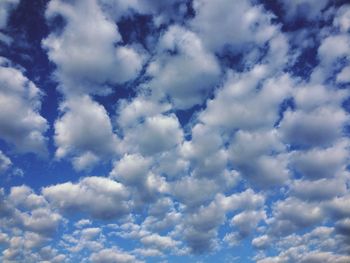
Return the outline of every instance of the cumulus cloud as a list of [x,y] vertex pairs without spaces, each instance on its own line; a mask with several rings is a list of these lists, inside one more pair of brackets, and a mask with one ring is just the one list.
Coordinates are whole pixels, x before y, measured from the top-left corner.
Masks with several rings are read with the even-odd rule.
[[63,211],[72,213],[77,212],[83,212],[94,218],[105,219],[117,218],[127,214],[129,209],[128,198],[128,191],[122,184],[106,178],[100,177],[87,177],[76,183],[69,182],[46,187],[42,191],[44,197],[48,199],[51,204]]
[[12,164],[11,160],[0,150],[0,173],[3,173],[9,169],[9,168]]
[[98,252],[92,254],[90,258],[91,262],[98,263],[116,263],[114,262],[123,263],[133,263],[144,262],[139,260],[138,261],[136,257],[135,256],[128,253],[120,250],[117,248],[112,248],[108,249],[104,249]]
[[139,152],[143,155],[148,156],[163,152],[168,151],[176,147],[183,139],[183,132],[180,126],[179,122],[177,118],[173,113],[169,115],[158,115],[147,118],[142,122],[128,131],[123,140],[122,145],[123,151],[128,152]]
[[51,33],[42,43],[44,48],[48,50],[49,59],[57,65],[56,77],[60,82],[62,90],[66,93],[73,93],[89,92],[103,94],[110,92],[110,88],[104,84],[113,83],[121,83],[136,77],[141,69],[144,57],[131,46],[115,46],[122,40],[117,27],[102,11],[98,2],[94,0],[84,1],[76,1],[73,3],[57,0],[49,2],[46,12],[47,19],[53,19],[58,16],[64,19],[65,25],[60,34],[56,33]]
[[[252,6],[250,2],[245,0],[234,2],[224,0],[216,1],[214,4],[212,1],[204,0],[197,0],[192,4],[196,13],[195,18],[190,22],[193,27],[199,34],[210,49],[219,51],[227,45],[231,45],[236,52],[240,51],[250,44],[260,45],[267,41],[273,36],[277,29],[271,24],[272,14],[265,12],[263,7],[259,5]],[[225,32],[225,34],[221,34],[217,32]]]
[[16,68],[12,67],[11,63],[5,59],[2,59],[0,69],[0,120],[1,124],[0,131],[0,138],[15,146],[19,152],[32,152],[44,156],[47,154],[47,150],[46,146],[47,140],[45,133],[48,128],[48,124],[45,118],[40,115],[41,102],[43,94],[36,85],[25,76],[22,71]]
[[[1,262],[79,262],[210,261],[301,262],[348,262],[350,249],[349,128],[349,5],[327,1],[303,0],[278,2],[241,0],[237,1],[180,0],[166,1],[132,0],[51,0],[34,15],[31,7],[22,13],[16,9],[13,22],[5,26],[11,8],[17,1],[8,0],[0,4],[0,29],[17,43],[0,44],[0,52],[10,59],[0,58],[0,172],[8,176],[21,166],[27,173],[21,178],[9,177],[0,193],[0,226]],[[27,152],[50,156],[55,155],[54,163],[32,158]],[[40,21],[38,30],[28,30],[28,21]],[[67,161],[72,163],[74,170],[67,166]],[[41,27],[45,19],[49,27]],[[52,90],[57,84],[57,93]]]
[[[174,104],[175,108],[186,109],[198,104],[203,103],[205,97],[214,89],[220,75],[220,67],[214,55],[207,51],[200,39],[192,32],[178,26],[171,26],[160,39],[157,49],[158,53],[154,60],[152,60],[147,69],[147,73],[153,78],[147,85],[157,97],[169,96],[172,103]],[[175,53],[173,56],[171,53]]]
[[78,170],[80,170],[94,166],[100,159],[116,153],[118,149],[118,140],[113,131],[112,125],[108,114],[103,106],[93,101],[89,96],[84,96],[66,101],[60,106],[63,114],[55,123],[55,142],[58,147],[56,151],[56,158],[73,157],[72,161],[74,166]]

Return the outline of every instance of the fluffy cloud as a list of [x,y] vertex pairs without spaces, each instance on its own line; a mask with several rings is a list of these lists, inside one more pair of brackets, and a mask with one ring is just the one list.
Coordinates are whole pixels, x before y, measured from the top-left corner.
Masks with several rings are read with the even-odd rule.
[[77,170],[80,170],[91,167],[97,163],[100,159],[116,153],[118,148],[118,140],[116,136],[113,132],[111,123],[108,115],[103,106],[91,100],[91,98],[87,96],[71,99],[65,102],[60,106],[64,115],[55,122],[55,142],[58,147],[56,151],[56,158],[62,158],[68,156],[72,156],[74,157],[72,161],[74,166]]
[[[210,49],[219,51],[226,46],[233,46],[232,50],[240,51],[250,44],[260,45],[267,41],[273,36],[277,29],[270,22],[273,17],[273,15],[264,11],[263,7],[259,5],[252,6],[249,0],[241,0],[237,2],[233,2],[228,0],[221,0],[214,3],[212,1],[204,0],[196,0],[193,4],[196,14],[195,18],[190,22],[193,27],[199,34]],[[217,32],[219,32],[226,32],[223,34]]]
[[1,124],[0,131],[0,137],[9,143],[14,145],[19,152],[32,152],[44,156],[47,154],[46,143],[47,139],[44,134],[48,128],[47,121],[40,114],[41,101],[43,93],[38,89],[34,83],[26,78],[22,71],[11,66],[10,62],[3,58],[1,59],[0,74],[0,120]]
[[104,249],[98,252],[92,254],[90,258],[91,262],[96,263],[116,263],[114,262],[123,263],[136,263],[143,262],[138,260],[135,256],[128,253],[120,250],[116,248],[111,248],[109,249]]
[[[126,0],[52,0],[34,16],[32,8],[25,9],[31,21],[47,20],[48,30],[27,30],[29,20],[18,9],[8,29],[0,23],[1,30],[16,42],[0,45],[0,53],[25,66],[27,70],[0,58],[0,164],[0,172],[11,175],[19,164],[27,173],[21,178],[7,177],[4,190],[0,190],[0,226],[1,262],[77,262],[209,261],[304,262],[348,262],[350,249],[349,140],[349,90],[345,88],[349,80],[349,6],[327,1],[301,0],[275,3],[244,0],[235,1],[181,0],[166,1]],[[60,162],[46,163],[18,153],[29,152],[45,155],[47,142],[50,150]],[[8,4],[17,2],[6,0],[0,7],[4,7],[4,22],[9,13]],[[42,52],[47,52],[48,62],[53,64],[53,68],[41,64]],[[55,129],[49,131],[47,122],[40,114],[42,101],[45,116]],[[56,84],[60,98],[55,98],[50,86]],[[47,97],[28,78],[32,79],[47,91]],[[74,171],[66,166],[67,159],[73,164]]]
[[218,91],[214,99],[208,100],[206,109],[200,114],[199,119],[208,125],[224,129],[229,132],[238,129],[244,129],[248,130],[266,127],[272,127],[279,118],[277,108],[282,101],[290,96],[292,82],[288,75],[283,75],[277,78],[271,78],[261,85],[261,89],[257,88],[260,83],[267,77],[268,71],[268,66],[264,65],[257,65],[251,70],[242,74],[230,74],[223,88]]
[[127,46],[115,46],[122,40],[117,27],[102,11],[98,2],[94,0],[84,1],[76,1],[73,3],[57,0],[49,2],[46,12],[47,19],[53,19],[58,16],[64,19],[65,25],[61,33],[51,33],[47,38],[43,40],[43,47],[48,50],[49,59],[57,65],[56,75],[61,84],[63,91],[70,94],[72,93],[91,92],[101,94],[110,92],[110,88],[104,84],[113,83],[121,83],[136,77],[141,69],[143,61],[142,55],[136,51],[133,47]]
[[8,170],[8,169],[12,164],[11,160],[0,150],[0,174],[3,173]]
[[95,218],[106,219],[117,218],[127,214],[129,207],[127,200],[128,196],[128,191],[122,184],[106,178],[100,177],[87,177],[76,183],[69,182],[43,188],[43,196],[49,200],[54,206],[66,212],[74,213],[75,212],[84,212]]
[[178,26],[171,26],[160,40],[157,49],[158,53],[154,60],[148,65],[147,72],[153,79],[147,84],[155,95],[161,98],[166,95],[170,96],[170,99],[176,108],[182,109],[186,109],[198,104],[202,103],[204,99],[215,86],[220,75],[220,68],[215,56],[206,50],[201,41],[194,33]]
[[139,123],[136,127],[128,130],[128,133],[126,133],[122,144],[123,151],[139,152],[143,155],[147,156],[152,155],[173,149],[183,140],[183,132],[180,126],[179,122],[177,118],[174,114],[169,115],[158,115],[146,118],[143,122]]

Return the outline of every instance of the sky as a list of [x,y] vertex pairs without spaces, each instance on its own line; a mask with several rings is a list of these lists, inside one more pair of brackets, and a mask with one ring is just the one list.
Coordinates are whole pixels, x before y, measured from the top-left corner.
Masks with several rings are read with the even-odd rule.
[[0,262],[47,262],[138,263],[142,262],[249,263],[350,263],[350,175],[349,170],[350,126],[350,5],[344,0],[167,0],[0,0]]

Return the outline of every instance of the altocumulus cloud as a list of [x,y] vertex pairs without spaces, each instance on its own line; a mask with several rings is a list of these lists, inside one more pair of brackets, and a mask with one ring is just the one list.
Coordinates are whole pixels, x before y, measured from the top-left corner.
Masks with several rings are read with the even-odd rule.
[[99,263],[144,262],[329,262],[350,263],[350,188],[349,158],[350,96],[350,5],[345,1],[318,0],[278,1],[256,0],[175,0],[169,1],[127,0],[2,0],[0,7],[0,262],[93,262]]

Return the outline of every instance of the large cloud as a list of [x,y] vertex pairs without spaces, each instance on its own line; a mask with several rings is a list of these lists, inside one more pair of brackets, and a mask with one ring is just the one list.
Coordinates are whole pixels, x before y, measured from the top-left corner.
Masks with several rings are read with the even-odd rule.
[[0,137],[9,143],[14,145],[19,152],[32,152],[44,156],[47,154],[46,143],[47,139],[44,134],[48,128],[47,120],[40,115],[41,101],[43,94],[33,82],[29,80],[24,76],[23,72],[16,68],[12,67],[11,63],[4,58],[0,58],[0,124]]
[[[349,6],[325,1],[304,0],[276,3],[251,1],[201,0],[188,1],[94,0],[82,1],[51,0],[45,12],[50,31],[41,43],[55,67],[54,74],[62,99],[59,103],[53,138],[56,146],[56,159],[63,159],[46,169],[48,182],[32,181],[35,173],[43,172],[43,168],[14,153],[21,152],[45,153],[47,121],[39,115],[42,93],[25,77],[27,72],[2,59],[0,71],[1,92],[0,137],[8,142],[0,152],[0,173],[10,171],[19,163],[28,168],[23,178],[7,178],[6,186],[23,181],[26,185],[10,187],[0,191],[0,243],[3,250],[0,261],[46,262],[133,262],[192,261],[321,262],[348,262],[350,249],[349,140],[349,76]],[[71,161],[75,172],[65,167],[64,159]],[[40,140],[34,141],[27,135],[34,132]],[[50,120],[56,117],[45,112]],[[14,144],[18,151],[11,151]]]
[[77,212],[84,212],[88,215],[97,218],[107,219],[120,217],[128,213],[128,191],[122,184],[106,178],[98,177],[87,177],[76,183],[69,182],[46,187],[42,190],[43,196],[49,200],[52,204],[63,211],[72,213]]
[[148,67],[147,72],[153,79],[147,84],[155,95],[161,98],[166,95],[170,96],[170,99],[176,108],[182,109],[186,109],[203,102],[204,98],[209,94],[209,91],[214,89],[220,75],[220,67],[214,55],[207,51],[199,37],[194,33],[178,26],[171,26],[161,38],[157,48],[158,53]]
[[96,0],[81,1],[76,1],[73,3],[57,0],[49,2],[46,12],[47,19],[52,19],[59,16],[65,21],[65,25],[61,33],[51,33],[47,38],[43,40],[43,45],[48,51],[49,59],[57,65],[56,75],[64,92],[69,93],[90,92],[102,94],[109,92],[108,84],[121,83],[136,77],[141,69],[143,58],[133,47],[125,46],[115,46],[122,40],[116,25],[105,16]]
[[91,100],[91,98],[87,96],[75,97],[63,103],[61,106],[63,113],[62,117],[57,120],[55,124],[55,142],[58,147],[56,151],[56,158],[62,158],[68,156],[72,156],[74,157],[72,161],[74,166],[77,170],[80,170],[91,167],[97,163],[101,158],[105,158],[116,153],[118,148],[118,140],[116,136],[113,132],[112,126],[108,115],[103,106]]

